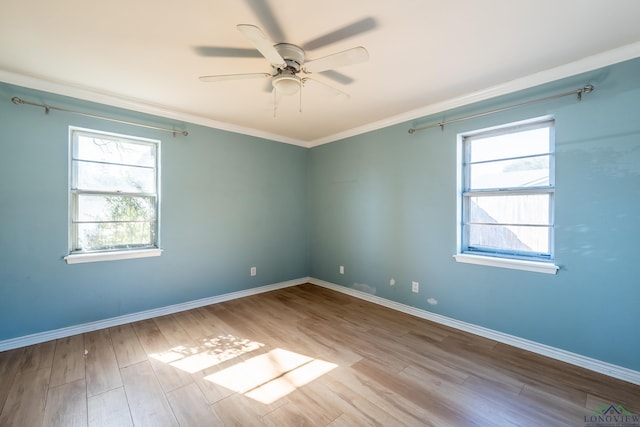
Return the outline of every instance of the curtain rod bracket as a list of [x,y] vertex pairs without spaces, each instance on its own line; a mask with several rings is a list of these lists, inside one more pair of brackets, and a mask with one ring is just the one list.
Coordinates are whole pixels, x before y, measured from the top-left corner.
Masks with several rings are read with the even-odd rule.
[[582,88],[582,89],[577,91],[577,98],[578,102],[582,101],[582,97],[583,93],[589,93],[593,91],[594,90],[594,86],[592,85],[587,85]]

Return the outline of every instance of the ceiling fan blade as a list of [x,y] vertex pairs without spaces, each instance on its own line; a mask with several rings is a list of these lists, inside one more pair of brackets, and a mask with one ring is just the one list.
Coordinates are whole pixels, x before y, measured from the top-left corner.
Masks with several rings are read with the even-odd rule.
[[346,85],[350,84],[354,82],[354,79],[346,75],[341,73],[334,70],[329,70],[321,72],[320,72],[322,75],[332,80],[341,84]]
[[232,80],[251,79],[266,78],[271,77],[271,74],[267,73],[246,73],[242,74],[234,74],[222,75],[202,76],[198,78],[202,82],[217,82],[221,81]]
[[364,47],[358,47],[310,61],[304,63],[303,67],[306,72],[320,72],[343,66],[350,65],[367,61],[369,59],[369,55],[367,51]]
[[270,36],[279,42],[284,42],[286,38],[272,10],[269,6],[266,0],[244,0],[253,11],[255,15],[260,21]]
[[375,19],[371,17],[367,17],[321,36],[309,41],[302,46],[304,50],[311,50],[326,46],[333,43],[353,37],[357,35],[371,30],[377,28],[377,23]]
[[208,46],[196,46],[192,49],[200,56],[207,57],[220,57],[243,58],[257,58],[261,57],[260,53],[256,50],[252,48],[236,48],[230,47]]
[[315,87],[322,90],[327,93],[331,94],[341,99],[345,100],[350,98],[349,94],[338,89],[332,86],[326,84],[314,79],[308,78],[303,78],[302,82],[304,86],[310,86]]
[[237,25],[238,30],[244,34],[258,51],[275,67],[283,68],[285,65],[285,61],[275,48],[273,42],[267,38],[267,36],[256,26],[245,24]]

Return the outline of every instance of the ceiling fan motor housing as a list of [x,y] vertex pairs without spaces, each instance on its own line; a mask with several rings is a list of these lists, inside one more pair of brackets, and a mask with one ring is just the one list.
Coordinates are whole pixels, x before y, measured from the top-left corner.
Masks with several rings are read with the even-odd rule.
[[281,43],[274,46],[276,50],[286,62],[287,68],[291,69],[295,71],[295,73],[299,72],[304,61],[304,50],[297,46],[292,44],[285,43]]

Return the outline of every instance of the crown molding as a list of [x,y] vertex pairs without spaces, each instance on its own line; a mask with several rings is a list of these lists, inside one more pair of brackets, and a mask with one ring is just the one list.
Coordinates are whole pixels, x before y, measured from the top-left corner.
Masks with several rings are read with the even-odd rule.
[[640,57],[640,41],[622,47],[591,56],[557,67],[536,73],[462,96],[432,104],[381,120],[311,141],[308,147],[314,147],[391,126],[407,122],[434,114],[468,105],[477,102],[508,94],[604,67],[635,58]]
[[180,111],[134,99],[123,97],[89,88],[81,87],[64,82],[60,82],[21,74],[0,69],[0,81],[18,86],[83,100],[135,111],[191,124],[194,124],[216,129],[308,148],[309,142],[251,128],[235,125]]
[[0,81],[15,85],[121,108],[221,130],[298,146],[306,148],[310,148],[424,117],[492,98],[526,89],[635,58],[640,57],[640,41],[622,47],[591,56],[557,67],[523,77],[462,96],[435,103],[381,120],[311,141],[302,140],[247,127],[235,125],[145,102],[70,84],[65,82],[53,81],[0,69]]

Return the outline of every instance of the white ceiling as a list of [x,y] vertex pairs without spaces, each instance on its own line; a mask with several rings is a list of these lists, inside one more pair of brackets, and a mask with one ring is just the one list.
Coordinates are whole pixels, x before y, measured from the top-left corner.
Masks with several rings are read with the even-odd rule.
[[[0,80],[68,95],[295,144],[310,146],[417,117],[442,108],[515,90],[640,55],[640,1],[634,0],[305,0],[116,0],[101,2],[81,0],[2,0],[0,15]],[[250,42],[235,28],[238,23],[258,25],[275,43],[286,42],[303,46],[321,36],[347,27],[351,36],[305,52],[310,60],[357,46],[367,47],[370,61],[340,68],[338,79],[322,73],[311,76],[352,95],[345,101],[316,87],[303,87],[301,113],[298,96],[282,98],[274,118],[273,97],[266,89],[266,80],[245,80],[205,83],[198,81],[200,75],[270,72],[270,64],[262,57],[211,57],[218,47],[252,49]]]

